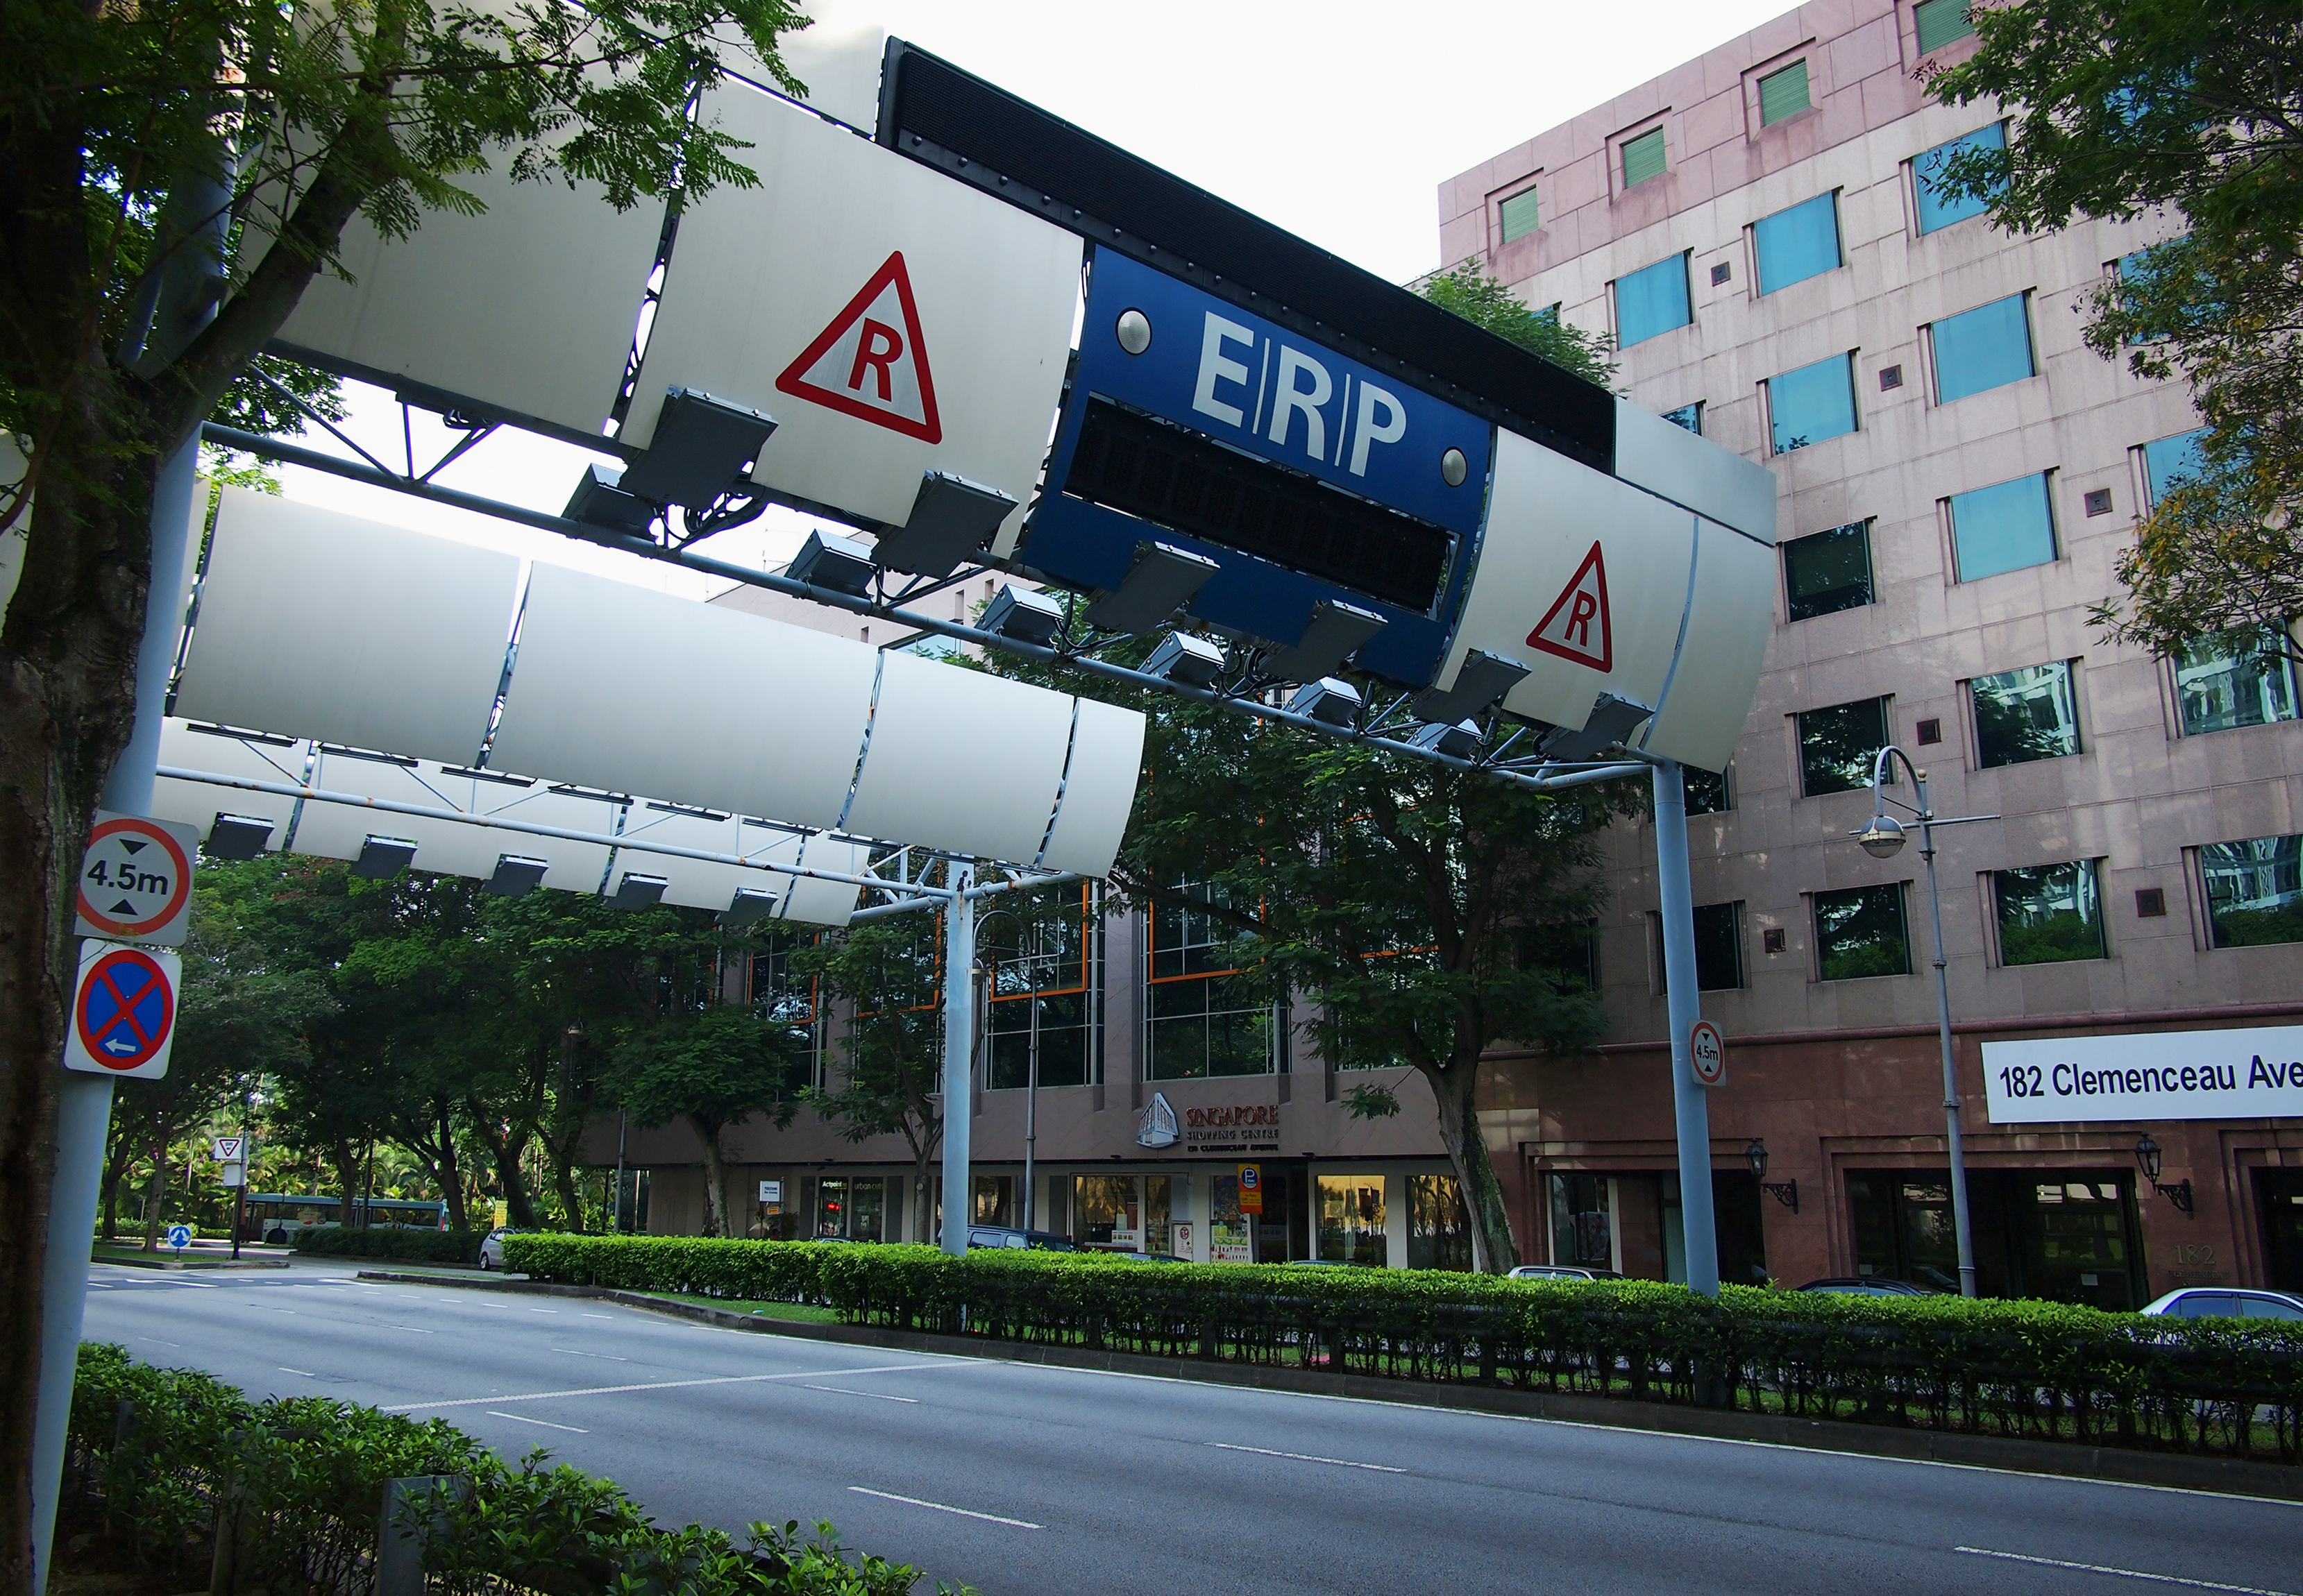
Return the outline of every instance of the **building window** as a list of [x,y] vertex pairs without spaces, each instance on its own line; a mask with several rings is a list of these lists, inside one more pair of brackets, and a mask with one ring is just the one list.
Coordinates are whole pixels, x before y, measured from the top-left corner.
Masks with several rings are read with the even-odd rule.
[[1902,890],[1898,883],[1817,894],[1812,898],[1820,979],[1835,980],[1910,974],[1911,965]]
[[1508,244],[1537,231],[1540,226],[1537,188],[1532,185],[1502,200],[1498,207],[1502,243]]
[[1924,55],[1975,32],[1966,0],[1919,0],[1913,9],[1919,53]]
[[2147,483],[2151,502],[2155,505],[2178,482],[2198,475],[2204,465],[2199,445],[2206,435],[2205,428],[2151,441],[2142,446]]
[[1803,796],[1812,796],[1866,787],[1869,785],[1877,752],[1889,743],[1886,697],[1866,699],[1801,713],[1797,717]]
[[1761,127],[1770,126],[1811,106],[1808,64],[1803,59],[1761,78],[1758,83]]
[[2084,860],[2068,863],[1995,871],[1993,886],[2000,932],[2002,964],[2011,966],[2104,958],[2105,950],[2095,861]]
[[1873,603],[1876,598],[1869,545],[1869,521],[1860,521],[1783,543],[1782,550],[1785,575],[1788,619],[1798,621]]
[[764,945],[751,957],[749,1001],[756,1016],[783,1029],[790,1044],[786,1084],[793,1091],[819,1085],[822,1030],[818,1022],[815,980],[795,972],[790,962],[793,951],[814,943],[816,935],[771,931]]
[[1852,355],[1843,354],[1767,380],[1767,385],[1774,453],[1784,453],[1855,431],[1856,422],[1852,375]]
[[[1739,902],[1694,906],[1691,915],[1698,991],[1740,989],[1745,983],[1742,949],[1742,905]],[[1658,970],[1666,969],[1658,947]],[[1660,916],[1654,917],[1659,939],[1661,933]],[[1658,987],[1667,992],[1667,973]]]
[[1691,323],[1686,255],[1682,252],[1618,280],[1615,284],[1619,346],[1625,348]]
[[1759,220],[1753,229],[1759,293],[1765,295],[1843,265],[1836,215],[1836,191],[1819,196]]
[[1935,361],[1938,403],[1947,404],[1969,395],[2036,375],[2027,312],[2028,294],[2018,294],[1934,323],[1929,330]]
[[2201,641],[2174,660],[2181,724],[2187,735],[2297,718],[2297,700],[2292,668],[2281,648],[2285,640],[2277,629],[2267,628],[2222,634]]
[[1208,909],[1224,907],[1224,895],[1215,888],[1186,887],[1191,904],[1156,903],[1150,911],[1146,986],[1146,1077],[1157,1080],[1274,1073],[1277,1068],[1275,1005],[1259,999],[1227,957],[1232,934]]
[[1661,175],[1666,170],[1665,130],[1659,126],[1623,143],[1621,149],[1622,177],[1624,189],[1628,189],[1650,178]]
[[1037,1084],[1045,1087],[1088,1085],[1101,1079],[1103,919],[1092,884],[1084,883],[1059,917],[1027,928],[995,949],[987,941],[986,952],[997,953],[990,1004],[988,1088],[1003,1089],[1027,1088],[1033,1080],[1033,1007],[1037,1006]]
[[1552,1239],[1551,1263],[1611,1268],[1615,1255],[1609,1202],[1609,1179],[1605,1175],[1552,1174],[1548,1178]]
[[1683,767],[1686,813],[1691,816],[1730,811],[1733,807],[1732,794],[1726,773],[1708,771],[1692,767]]
[[1597,929],[1592,923],[1576,925],[1522,926],[1516,932],[1518,966],[1522,970],[1540,973],[1555,978],[1555,986],[1563,992],[1597,991],[1599,987]]
[[2046,473],[1953,496],[1949,500],[1958,580],[1965,582],[2055,560],[2056,553]]
[[1388,1264],[1387,1210],[1384,1176],[1318,1176],[1318,1247],[1320,1261],[1384,1267]]
[[1662,418],[1696,435],[1701,435],[1701,414],[1703,406],[1700,400],[1661,414]]
[[1462,1198],[1460,1183],[1453,1175],[1412,1174],[1406,1177],[1409,1202],[1408,1267],[1412,1269],[1439,1269],[1468,1272],[1472,1266],[1468,1213]]
[[1928,150],[1915,158],[1912,165],[1919,233],[1924,235],[1987,212],[1993,202],[1990,197],[1948,194],[1938,185],[1947,162],[1958,155],[1970,149],[2001,149],[2004,147],[2004,124],[1995,123]]
[[2290,835],[2212,844],[2199,849],[2214,945],[2216,948],[2303,942],[2303,836]]
[[2054,662],[1974,678],[1970,685],[1976,725],[1978,767],[1988,768],[2079,754],[2081,751],[2071,663]]

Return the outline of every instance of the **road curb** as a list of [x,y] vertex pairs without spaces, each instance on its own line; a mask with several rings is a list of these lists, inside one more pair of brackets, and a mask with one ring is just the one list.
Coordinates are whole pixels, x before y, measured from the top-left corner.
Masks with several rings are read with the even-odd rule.
[[457,1279],[400,1272],[360,1271],[358,1278],[527,1294],[600,1299],[732,1330],[814,1340],[1390,1403],[1903,1460],[2303,1502],[2303,1466],[2124,1449],[2042,1441],[1894,1429],[1836,1421],[1809,1420],[1587,1396],[1526,1391],[983,1340],[964,1336],[780,1319],[687,1303],[639,1292],[498,1278]]
[[91,1263],[129,1267],[172,1271],[281,1269],[290,1267],[287,1259],[250,1258],[242,1260],[195,1258],[188,1259],[152,1256],[125,1257],[97,1255],[91,1257]]

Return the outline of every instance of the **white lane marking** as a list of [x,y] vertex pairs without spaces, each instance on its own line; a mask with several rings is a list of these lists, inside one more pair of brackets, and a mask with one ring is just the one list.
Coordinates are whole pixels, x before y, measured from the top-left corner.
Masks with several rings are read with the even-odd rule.
[[980,1512],[858,1486],[851,1485],[848,1489],[853,1492],[989,1522],[1034,1531],[1043,1530],[1046,1526],[1027,1521]]
[[265,1307],[266,1311],[271,1311],[293,1316],[296,1316],[296,1310],[291,1310],[282,1308],[272,1308],[265,1305],[253,1305]]
[[317,1378],[316,1374],[312,1372],[291,1368],[284,1366],[278,1366],[279,1371],[308,1378]]
[[173,1280],[164,1282],[173,1286],[194,1289],[219,1289],[217,1283],[186,1280]]
[[578,1433],[589,1433],[589,1430],[519,1415],[487,1410],[491,1415],[513,1421]]
[[601,1314],[587,1313],[582,1313],[580,1316],[599,1319],[612,1319],[616,1316]]
[[1226,1443],[1205,1442],[1214,1448],[1276,1457],[1380,1472],[1406,1473],[1405,1468],[1324,1457]]
[[847,1394],[916,1405],[920,1399],[874,1392],[855,1390],[822,1385],[809,1385],[806,1389],[843,1394]]
[[436,1333],[434,1331],[419,1327],[402,1325],[392,1325],[388,1327],[396,1329],[413,1333],[422,1333],[428,1334]]
[[2197,1589],[2238,1593],[2241,1596],[2293,1596],[2294,1593],[2181,1576],[1959,1545],[1953,1549],[1957,1552],[2041,1566],[2111,1575]]
[[181,1349],[180,1343],[148,1337],[138,1337],[139,1340]]
[[627,1357],[612,1355],[606,1355],[566,1348],[550,1348],[553,1353],[573,1356],[578,1356],[612,1361],[631,1361]]
[[[489,1401],[519,1402],[575,1397],[769,1382],[820,1380],[827,1376],[873,1373],[946,1366],[940,1363],[921,1363],[909,1365],[705,1378],[679,1381],[639,1383],[412,1403],[382,1407],[381,1412],[401,1413],[441,1408],[480,1406]],[[974,1363],[981,1360],[951,1358],[950,1363]]]
[[530,1307],[527,1312],[542,1314],[557,1314],[559,1310]]
[[114,1289],[114,1284],[91,1281],[87,1283],[87,1289]]

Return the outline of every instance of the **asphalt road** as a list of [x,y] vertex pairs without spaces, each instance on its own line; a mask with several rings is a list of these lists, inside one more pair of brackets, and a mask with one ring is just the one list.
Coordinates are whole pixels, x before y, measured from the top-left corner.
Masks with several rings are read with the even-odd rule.
[[701,1326],[610,1304],[353,1280],[342,1266],[201,1276],[92,1266],[85,1331],[156,1365],[203,1367],[254,1395],[318,1394],[451,1421],[512,1457],[542,1444],[558,1458],[617,1480],[661,1520],[834,1520],[848,1541],[1000,1596],[1087,1596],[1091,1593],[1499,1592],[2303,1592],[2303,1506],[1535,1421],[813,1342]]

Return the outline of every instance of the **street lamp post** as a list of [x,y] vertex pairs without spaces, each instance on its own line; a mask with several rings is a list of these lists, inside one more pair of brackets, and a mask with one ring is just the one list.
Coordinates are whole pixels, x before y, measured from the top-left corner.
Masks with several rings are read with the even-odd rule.
[[[1911,814],[1920,826],[1920,854],[1925,862],[1931,918],[1948,1153],[1961,1293],[1970,1299],[1978,1294],[1961,1130],[1961,1109],[1955,1079],[1953,1046],[1933,831],[1933,827],[1997,819],[1994,816],[1938,817],[1932,812],[1926,773],[1899,747],[1888,744],[1876,755],[1871,785],[1875,812],[1869,823],[1855,835],[1864,850],[1877,859],[1891,858],[1902,849],[1906,837],[1902,825],[1885,812],[1889,802]],[[1899,760],[1913,779],[1916,806],[1888,798],[1882,788],[1893,775],[1892,761]]]

